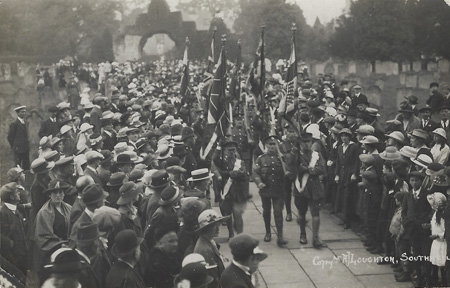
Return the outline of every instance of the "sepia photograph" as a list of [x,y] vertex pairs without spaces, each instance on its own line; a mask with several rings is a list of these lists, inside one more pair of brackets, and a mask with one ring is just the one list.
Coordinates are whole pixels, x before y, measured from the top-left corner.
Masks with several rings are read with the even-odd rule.
[[450,287],[450,200],[450,77],[450,0],[0,0],[0,287],[11,288],[381,288]]

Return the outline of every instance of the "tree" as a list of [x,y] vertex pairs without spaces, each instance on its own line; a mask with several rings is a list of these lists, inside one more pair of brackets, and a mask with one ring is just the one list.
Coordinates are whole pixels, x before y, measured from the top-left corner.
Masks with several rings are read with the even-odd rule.
[[242,40],[242,54],[244,59],[248,62],[252,61],[260,39],[261,31],[261,25],[265,24],[265,56],[270,59],[288,58],[290,54],[291,30],[292,23],[295,23],[297,28],[297,52],[300,57],[304,51],[305,41],[304,37],[307,25],[302,11],[297,5],[289,4],[284,0],[240,0],[241,12],[235,22],[234,27],[235,32]]
[[[387,60],[399,62],[409,60],[414,53],[413,46],[414,33],[408,21],[406,10],[406,2],[403,0],[360,0],[352,3],[348,17],[340,17],[339,22],[340,26],[337,28],[336,33],[331,42],[332,53],[336,56],[350,57],[358,59],[367,60],[373,63],[377,60],[387,61]],[[347,44],[350,51],[344,51]]]
[[101,36],[102,37],[95,38],[91,46],[91,58],[90,56],[91,61],[99,62],[108,61],[113,61],[114,59],[113,46],[113,39],[109,29],[106,29]]
[[310,59],[323,61],[328,59],[330,55],[329,50],[329,40],[333,32],[333,22],[331,22],[325,26],[321,23],[319,19],[317,18],[312,28],[307,29],[305,37],[306,41],[304,54],[306,59]]

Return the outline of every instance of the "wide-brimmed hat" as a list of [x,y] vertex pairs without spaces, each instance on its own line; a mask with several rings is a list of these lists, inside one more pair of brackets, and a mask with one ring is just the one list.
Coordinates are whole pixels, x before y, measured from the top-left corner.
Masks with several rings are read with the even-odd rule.
[[214,174],[210,172],[208,168],[200,168],[202,169],[198,169],[191,171],[191,177],[186,180],[188,181],[198,181],[206,179],[211,178]]
[[414,129],[409,135],[422,139],[426,141],[428,138],[428,133],[425,131],[421,129]]
[[202,212],[198,217],[198,222],[199,228],[196,229],[196,233],[201,231],[205,228],[210,226],[216,223],[218,223],[228,219],[231,215],[225,216],[219,216],[215,210],[211,209],[207,209]]
[[149,187],[154,188],[161,188],[166,186],[169,185],[170,181],[169,179],[169,175],[166,170],[158,170],[152,175],[152,179],[150,184]]
[[55,165],[55,163],[53,162],[48,162],[43,158],[37,158],[31,163],[31,167],[30,170],[32,174],[41,174],[50,171]]
[[178,187],[171,186],[167,186],[161,193],[161,199],[160,199],[158,204],[162,206],[166,206],[171,205],[178,202],[182,196]]
[[99,184],[90,184],[83,189],[81,197],[83,201],[84,204],[91,204],[99,202],[105,199],[109,194],[103,190]]
[[372,135],[366,135],[368,136],[364,136],[363,140],[359,141],[360,143],[365,144],[378,144],[379,142],[378,138]]
[[353,134],[352,134],[351,130],[347,128],[343,128],[340,132],[339,130],[339,135],[346,134],[350,136],[351,138]]
[[402,144],[406,143],[405,142],[405,139],[404,134],[399,131],[395,131],[391,132],[391,133],[387,135],[387,137],[393,139],[398,142]]
[[79,253],[75,250],[70,248],[61,248],[52,253],[50,260],[50,264],[44,266],[49,272],[54,273],[65,273],[63,274],[71,273],[75,273],[81,270],[86,266],[82,265],[85,264],[82,260],[82,258]]
[[69,131],[72,130],[72,127],[68,125],[63,125],[60,130],[60,134],[63,135]]
[[431,177],[431,181],[433,185],[441,187],[445,187],[450,186],[450,180],[448,176],[445,173],[441,172],[435,172]]
[[136,185],[133,181],[129,181],[124,183],[123,184],[119,190],[120,197],[117,201],[117,205],[122,205],[127,204],[135,200],[138,194],[139,194],[139,190],[137,188],[136,190]]
[[44,193],[49,193],[60,190],[64,191],[71,186],[68,185],[68,184],[63,181],[59,179],[54,179],[49,182],[48,187],[45,191],[44,189]]
[[8,180],[11,182],[15,182],[20,176],[24,171],[20,166],[16,166],[18,167],[11,168],[7,173]]
[[426,171],[425,170],[426,175],[430,176],[435,173],[445,168],[445,166],[439,163],[435,162],[428,164]]
[[172,149],[168,144],[159,144],[157,149],[156,154],[158,154],[157,159],[159,160],[163,160],[169,158],[173,154]]
[[93,222],[91,223],[81,223],[77,231],[76,239],[73,239],[77,242],[81,242],[86,243],[92,242],[98,240],[100,236],[98,227],[97,223]]
[[209,284],[214,281],[214,278],[210,276],[205,264],[198,262],[193,262],[195,263],[190,263],[182,267],[180,275],[176,277],[175,282],[178,283],[186,281],[190,284],[186,287],[195,288],[205,287]]
[[207,269],[216,268],[217,266],[216,264],[212,265],[208,265],[208,264],[205,259],[201,254],[197,253],[192,253],[185,256],[182,262],[182,267],[184,267],[189,264],[194,263],[199,263],[203,264],[206,268]]
[[112,255],[118,258],[120,258],[128,255],[133,252],[139,247],[143,240],[143,238],[139,237],[137,237],[137,235],[135,231],[131,229],[127,229],[120,231],[115,237],[115,242],[113,246],[111,251]]
[[259,241],[250,235],[245,233],[241,233],[230,240],[229,245],[231,252],[234,257],[238,257],[240,259],[245,259],[250,256],[257,255],[258,261],[260,262],[265,260],[269,255],[259,248]]
[[395,146],[388,146],[383,152],[379,154],[380,158],[387,161],[391,161],[396,159],[400,159],[401,158],[401,154],[397,149]]
[[420,154],[419,156],[418,154],[416,158],[411,158],[411,161],[417,165],[418,165],[424,168],[428,168],[426,167],[433,162],[433,159],[429,156],[425,154]]
[[374,108],[373,108],[368,107],[367,109],[366,107],[366,110],[370,116],[375,117],[377,117],[382,116],[377,112],[379,112],[378,109]]
[[93,129],[94,127],[94,126],[88,123],[83,123],[80,127],[80,133],[83,133],[89,130],[89,129]]
[[401,155],[407,158],[415,158],[417,155],[418,149],[416,149],[410,146],[405,146],[401,148],[399,152],[400,152]]
[[50,144],[52,148],[61,142],[65,141],[65,139],[62,139],[57,137],[53,137],[50,141]]
[[128,151],[132,151],[133,149],[133,147],[128,145],[126,142],[118,142],[114,147],[114,151],[115,155],[118,155],[124,152]]
[[442,128],[438,128],[433,131],[432,132],[432,133],[440,136],[447,140],[447,136],[446,131]]

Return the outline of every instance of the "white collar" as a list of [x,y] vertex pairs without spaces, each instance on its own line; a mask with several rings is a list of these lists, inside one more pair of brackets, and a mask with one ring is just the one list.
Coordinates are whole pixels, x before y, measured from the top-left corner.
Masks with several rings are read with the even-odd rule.
[[118,261],[120,261],[126,264],[132,268],[134,268],[133,265],[132,265],[128,262],[120,258],[118,258]]
[[26,124],[25,123],[24,119],[23,119],[19,117],[17,118],[22,124]]
[[17,209],[17,205],[16,205],[9,203],[4,202],[5,206],[13,212],[15,213]]
[[88,208],[85,208],[84,212],[92,219],[93,219],[94,213],[95,212],[91,212]]
[[78,254],[84,258],[89,265],[91,261],[90,260],[88,256],[83,253],[83,252],[78,249],[74,249],[78,252]]
[[242,270],[248,275],[251,276],[250,272],[250,268],[237,262],[234,260],[232,260],[232,263]]

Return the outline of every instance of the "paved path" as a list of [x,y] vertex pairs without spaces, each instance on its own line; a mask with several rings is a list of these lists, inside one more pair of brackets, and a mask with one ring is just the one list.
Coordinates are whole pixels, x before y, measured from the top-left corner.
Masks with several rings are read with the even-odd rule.
[[[321,239],[327,243],[328,247],[318,250],[312,247],[312,237],[310,216],[308,211],[307,235],[309,244],[303,246],[299,242],[299,227],[296,223],[295,216],[292,222],[284,222],[284,234],[288,241],[287,248],[279,248],[276,244],[276,239],[274,223],[272,218],[273,233],[271,243],[264,243],[263,238],[265,233],[262,215],[262,207],[260,198],[255,185],[251,183],[250,191],[253,195],[252,201],[248,203],[247,209],[244,215],[244,231],[259,239],[261,248],[270,256],[260,264],[259,273],[259,281],[260,287],[281,288],[299,287],[303,288],[316,287],[322,288],[331,287],[343,287],[347,288],[360,287],[375,287],[379,288],[390,287],[400,288],[413,287],[413,283],[399,283],[395,281],[394,274],[389,265],[378,265],[374,263],[358,263],[358,261],[374,261],[376,256],[367,252],[357,234],[338,225],[339,220],[325,211],[321,211],[321,222],[320,233]],[[226,227],[222,225],[218,241],[221,245],[221,251],[228,260],[232,258],[226,239],[228,235]],[[340,257],[343,261],[338,261],[335,257]],[[292,204],[294,213],[296,210],[294,204]]]

